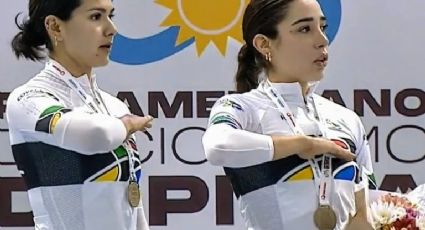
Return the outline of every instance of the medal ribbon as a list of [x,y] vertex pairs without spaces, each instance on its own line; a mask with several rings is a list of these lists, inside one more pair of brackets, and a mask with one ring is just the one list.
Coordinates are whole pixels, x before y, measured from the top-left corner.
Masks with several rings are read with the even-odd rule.
[[[331,155],[324,153],[322,159],[322,171],[315,160],[313,159],[308,160],[312,168],[314,179],[316,186],[319,186],[319,204],[322,206],[330,205],[330,196],[332,180],[332,172]],[[279,111],[284,117],[292,132],[296,135],[305,135],[303,131],[300,126],[296,123],[295,118],[293,114],[288,105],[281,95],[275,90],[268,80],[264,80],[262,84],[263,89],[276,106]],[[313,104],[320,131],[321,131],[323,136],[326,137],[326,129],[322,122],[324,122],[320,115],[318,111],[313,98]],[[320,178],[318,182],[318,178]]]

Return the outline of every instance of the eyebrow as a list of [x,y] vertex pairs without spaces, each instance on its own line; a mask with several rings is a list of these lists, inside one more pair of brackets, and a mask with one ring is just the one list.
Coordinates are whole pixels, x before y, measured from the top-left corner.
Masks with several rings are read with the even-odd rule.
[[[105,8],[95,7],[96,8],[92,8],[86,11],[100,11],[104,13],[108,12],[107,11]],[[112,8],[110,12],[111,13],[113,13],[115,9],[116,8]]]
[[[305,22],[309,22],[314,21],[314,18],[312,17],[306,17],[308,18],[303,18],[296,21],[291,24],[293,26],[300,23]],[[325,21],[327,20],[325,16],[321,16],[320,19],[320,21]]]

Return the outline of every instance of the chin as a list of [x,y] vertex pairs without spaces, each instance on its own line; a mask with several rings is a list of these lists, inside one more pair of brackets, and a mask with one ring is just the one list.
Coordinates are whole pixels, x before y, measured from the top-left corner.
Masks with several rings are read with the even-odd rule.
[[106,66],[109,62],[109,58],[106,58],[102,60],[97,60],[93,65],[93,67],[99,67]]
[[309,82],[314,82],[322,80],[324,76],[323,72],[321,73],[315,73],[309,76],[308,79]]
[[316,77],[313,81],[319,81],[323,79],[324,78],[324,74],[322,73]]

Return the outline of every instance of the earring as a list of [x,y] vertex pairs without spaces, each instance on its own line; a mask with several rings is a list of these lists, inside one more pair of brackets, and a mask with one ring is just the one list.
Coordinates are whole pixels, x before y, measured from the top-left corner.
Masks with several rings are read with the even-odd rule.
[[269,52],[265,55],[265,59],[269,62],[271,62],[272,58],[272,56],[270,52]]
[[56,36],[54,36],[54,46],[56,47],[58,45],[58,41]]

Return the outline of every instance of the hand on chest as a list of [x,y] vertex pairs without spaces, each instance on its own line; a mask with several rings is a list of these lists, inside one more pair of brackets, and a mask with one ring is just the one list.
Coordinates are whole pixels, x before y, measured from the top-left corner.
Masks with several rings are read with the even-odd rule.
[[[324,136],[328,139],[343,140],[347,142],[355,143],[355,138],[352,132],[342,119],[335,116],[334,119],[327,114],[322,115],[321,120],[319,120],[317,115],[313,110],[306,107],[289,105],[291,106],[292,115],[288,117],[293,120],[302,130],[305,135],[318,137],[320,136]],[[260,121],[263,134],[272,135],[295,135],[287,120],[280,111],[275,108],[269,108],[264,113]]]

